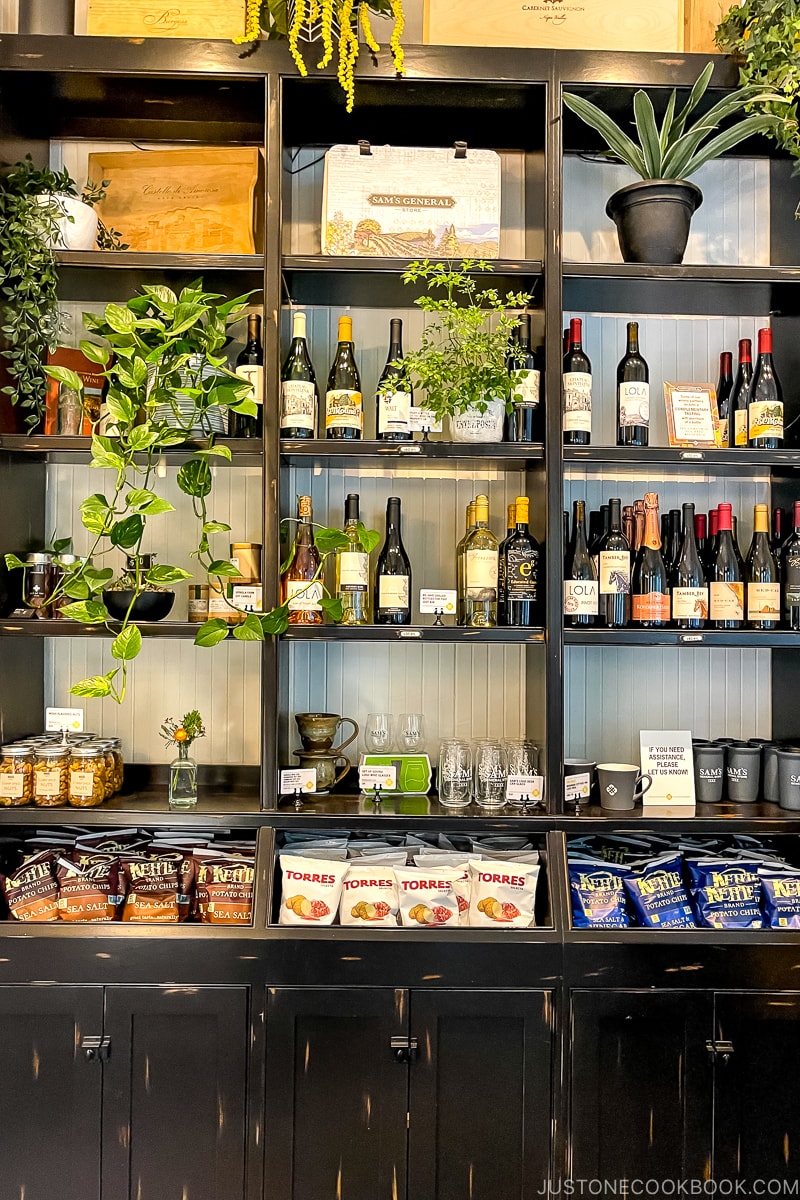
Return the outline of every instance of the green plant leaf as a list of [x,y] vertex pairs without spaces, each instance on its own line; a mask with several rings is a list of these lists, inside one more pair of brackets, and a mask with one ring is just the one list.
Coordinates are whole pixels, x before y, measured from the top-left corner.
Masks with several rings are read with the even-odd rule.
[[191,578],[191,573],[181,568],[174,567],[167,564],[160,564],[151,568],[146,572],[145,577],[147,583],[156,586],[160,586],[178,582],[182,580]]
[[109,361],[110,357],[108,349],[88,340],[80,341],[80,352],[90,361],[105,368]]
[[177,474],[177,483],[181,491],[190,496],[200,498],[207,496],[211,492],[212,480],[210,468],[205,460],[194,458],[182,465]]
[[241,572],[229,560],[213,560],[208,569],[208,574],[220,577],[241,578]]
[[255,417],[259,414],[259,407],[253,399],[244,398],[229,406],[231,410],[239,414]]
[[83,570],[82,577],[93,593],[100,590],[108,583],[112,580],[114,571],[110,568],[97,569],[87,565]]
[[146,425],[136,426],[130,431],[128,439],[131,449],[135,451],[143,451],[154,445],[158,441],[159,435],[158,430],[145,424]]
[[132,508],[137,508],[148,503],[156,498],[156,494],[148,489],[136,488],[130,490],[126,496],[126,504]]
[[130,661],[138,656],[142,648],[142,637],[140,629],[135,625],[126,625],[114,639],[111,646],[112,657],[119,660]]
[[5,565],[8,570],[20,569],[20,568],[24,569],[26,564],[17,556],[8,552],[5,556]]
[[75,621],[90,624],[98,624],[107,621],[109,617],[106,607],[102,602],[91,600],[86,600],[67,605],[62,608],[63,615]]
[[615,155],[634,170],[642,178],[648,177],[642,152],[628,136],[617,126],[615,122],[591,102],[582,97],[569,93],[564,93],[563,98],[564,104],[575,113],[588,125],[601,135]]
[[249,613],[243,623],[234,627],[233,632],[234,639],[242,641],[263,641],[265,636],[260,617],[253,613]]
[[205,535],[209,535],[219,533],[231,531],[231,526],[224,523],[213,521],[209,521],[204,524],[202,528],[202,533]]
[[339,598],[331,597],[323,597],[320,601],[320,605],[324,612],[329,616],[331,620],[337,623],[341,621],[343,614],[343,606],[342,602]]
[[754,115],[745,119],[733,127],[722,132],[710,141],[690,160],[685,169],[686,175],[691,176],[706,162],[714,159],[724,154],[749,137],[765,132],[770,128],[773,119],[763,115]]
[[282,604],[262,616],[261,623],[265,634],[269,636],[279,636],[286,632],[289,626],[288,615],[288,604]]
[[323,527],[315,531],[314,538],[314,543],[317,549],[322,553],[329,553],[339,548],[346,548],[349,544],[348,539],[340,529]]
[[128,308],[113,303],[106,306],[104,313],[105,319],[111,329],[120,334],[130,334],[136,329],[136,315]]
[[105,402],[109,415],[115,423],[128,424],[134,420],[136,415],[136,408],[128,396],[113,387],[107,394]]
[[663,158],[669,144],[674,117],[677,95],[676,89],[673,89],[670,96],[662,123],[659,136],[660,156]]
[[361,521],[358,524],[359,538],[367,554],[369,554],[379,545],[381,538],[380,532],[373,530],[367,530]]
[[58,555],[66,551],[71,547],[72,539],[70,536],[65,538],[52,540],[51,549],[53,554]]
[[694,110],[707,89],[714,67],[713,61],[709,61],[694,84],[686,103],[673,123],[674,138],[680,137],[684,130],[688,118]]
[[199,318],[209,310],[206,305],[190,304],[179,302],[176,307],[173,316],[173,323],[170,330],[171,336],[175,336],[187,330],[198,322]]
[[143,534],[144,524],[141,515],[134,514],[116,522],[112,526],[109,535],[112,545],[125,549],[131,549],[137,544]]
[[103,443],[110,443],[111,439],[95,435],[92,439],[91,447],[92,459],[92,466],[98,468],[110,468],[121,471],[125,466],[123,458],[113,449],[109,448]]
[[194,640],[195,645],[203,647],[212,647],[218,644],[226,638],[230,629],[225,621],[220,618],[214,618],[205,622],[199,627]]
[[199,450],[194,453],[198,456],[216,456],[231,461],[232,457],[230,448],[224,445],[216,444],[215,445]]
[[52,378],[76,391],[80,395],[83,390],[83,382],[78,374],[69,368],[57,366],[49,366],[44,368],[45,373],[48,377]]
[[640,90],[635,93],[633,103],[635,121],[646,169],[650,178],[655,179],[661,178],[661,153],[660,142],[653,104],[646,92]]
[[87,582],[81,578],[70,578],[64,584],[64,594],[75,600],[85,600],[89,598],[90,594],[90,588]]
[[177,303],[177,296],[172,290],[163,285],[150,285],[141,287],[142,292],[158,301],[161,308],[166,312],[170,312]]
[[174,511],[174,506],[166,500],[160,497],[155,497],[153,500],[141,507],[140,511],[143,515],[148,517],[162,514],[170,511]]
[[111,695],[112,685],[112,681],[106,676],[92,676],[79,681],[70,687],[70,694],[82,697],[88,697],[103,698]]

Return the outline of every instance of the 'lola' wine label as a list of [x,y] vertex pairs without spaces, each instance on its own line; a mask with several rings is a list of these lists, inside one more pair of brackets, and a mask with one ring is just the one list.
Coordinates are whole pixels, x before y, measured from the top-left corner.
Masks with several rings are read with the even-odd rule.
[[649,410],[650,394],[649,383],[643,382],[626,382],[619,385],[619,423],[621,427],[640,426],[649,426]]
[[580,615],[598,615],[599,609],[598,580],[564,580],[564,614],[569,616]]

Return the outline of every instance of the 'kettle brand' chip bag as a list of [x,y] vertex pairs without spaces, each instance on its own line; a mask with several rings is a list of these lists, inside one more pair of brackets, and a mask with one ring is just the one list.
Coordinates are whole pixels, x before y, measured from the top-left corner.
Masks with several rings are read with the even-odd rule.
[[7,902],[12,916],[19,921],[47,922],[57,920],[57,902],[58,886],[53,870],[53,854],[48,851],[41,851],[26,859],[18,869],[4,879],[4,888]]
[[776,929],[800,929],[800,872],[786,867],[768,867],[762,865],[759,869],[762,890],[761,901],[766,927]]
[[528,927],[534,924],[534,906],[539,865],[507,861],[479,860],[470,860],[470,892],[469,925],[474,926],[499,926]]
[[345,879],[340,904],[340,923],[344,926],[397,926],[399,905],[397,880],[392,866],[384,863],[369,863],[369,859],[360,858],[352,861]]
[[110,921],[114,919],[117,905],[117,891],[118,863],[116,855],[97,854],[92,857],[84,856],[81,865],[61,856],[55,861],[59,889],[58,906],[58,919],[64,921]]
[[283,877],[283,888],[279,924],[296,925],[314,923],[331,926],[338,911],[344,879],[350,867],[350,863],[331,860],[321,860],[282,854],[280,860]]
[[594,928],[627,928],[629,924],[624,881],[629,873],[627,868],[612,863],[588,859],[569,860],[569,871],[573,927],[577,929]]
[[447,868],[403,868],[397,866],[394,870],[399,890],[401,925],[408,927],[456,927],[461,924],[460,913],[467,915],[469,907],[468,869],[466,865]]
[[664,928],[695,928],[695,923],[688,895],[685,888],[681,872],[682,858],[681,853],[672,853],[638,866],[625,876],[624,883],[638,926]]
[[197,905],[202,923],[236,925],[250,924],[252,917],[254,865],[252,860],[222,855],[222,856],[197,860],[195,867],[195,874],[197,893]]
[[184,857],[176,853],[149,858],[143,856],[121,857],[121,867],[127,890],[122,917],[122,921],[137,922],[178,922],[180,916],[179,897],[183,888],[178,874]]
[[689,858],[687,863],[691,884],[692,897],[697,924],[701,927],[723,929],[755,929],[764,927],[760,904],[761,882],[759,876],[759,863],[743,859],[703,858]]

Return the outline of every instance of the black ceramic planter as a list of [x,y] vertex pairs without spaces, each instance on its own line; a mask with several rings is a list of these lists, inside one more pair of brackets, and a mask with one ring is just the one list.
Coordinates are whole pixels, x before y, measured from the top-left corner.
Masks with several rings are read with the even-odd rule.
[[[131,619],[137,621],[159,621],[164,619],[172,609],[175,599],[175,592],[170,590],[162,590],[153,592],[144,591],[137,597],[131,612]],[[133,590],[109,590],[102,593],[104,602],[112,620],[124,621],[134,595]]]
[[693,184],[685,181],[656,180],[637,182],[626,186],[610,196],[606,208],[607,215],[616,223],[621,252],[625,262],[653,264],[681,264],[686,247],[692,215],[702,202],[702,192]]

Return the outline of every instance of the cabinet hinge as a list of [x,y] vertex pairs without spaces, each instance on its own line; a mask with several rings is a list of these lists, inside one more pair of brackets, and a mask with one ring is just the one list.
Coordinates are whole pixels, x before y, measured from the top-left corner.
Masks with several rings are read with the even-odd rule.
[[81,1042],[81,1049],[83,1050],[85,1061],[90,1062],[108,1062],[111,1051],[111,1039],[107,1036],[85,1036]]
[[728,1064],[734,1052],[734,1047],[732,1042],[728,1040],[706,1040],[706,1048],[708,1053],[714,1063],[718,1061],[723,1065]]
[[401,1037],[391,1037],[390,1044],[392,1056],[398,1063],[407,1063],[416,1059],[418,1051],[418,1043],[416,1038],[399,1036]]
[[407,1130],[410,1129],[411,1117],[411,1116],[410,1112],[407,1112],[406,1117],[406,1124]]

